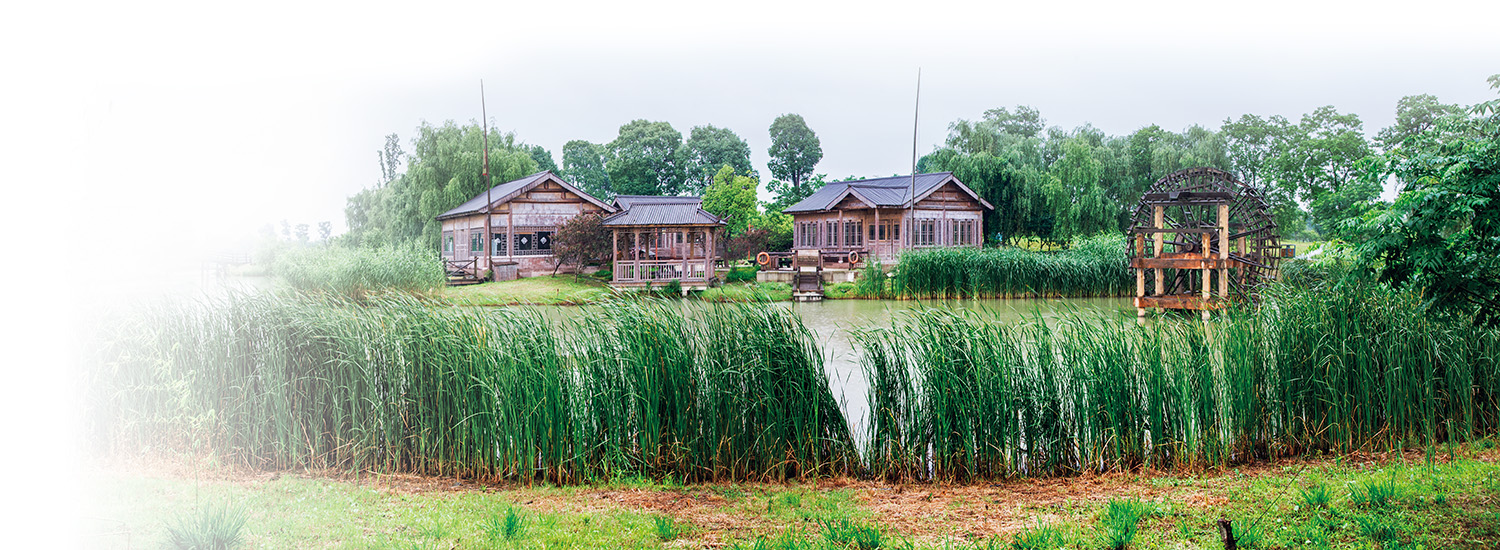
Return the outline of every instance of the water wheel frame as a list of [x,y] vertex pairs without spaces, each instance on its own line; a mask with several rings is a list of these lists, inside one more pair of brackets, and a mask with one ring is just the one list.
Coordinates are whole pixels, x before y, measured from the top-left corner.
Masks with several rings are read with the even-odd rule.
[[[1138,272],[1143,272],[1147,288],[1154,286],[1154,277],[1163,276],[1164,295],[1201,295],[1203,282],[1197,269],[1144,268],[1145,250],[1139,243],[1151,243],[1153,236],[1162,235],[1164,245],[1171,245],[1173,254],[1200,255],[1205,258],[1219,258],[1223,246],[1217,211],[1218,205],[1228,203],[1228,259],[1220,264],[1229,270],[1229,292],[1218,294],[1220,299],[1257,303],[1260,291],[1277,276],[1279,260],[1291,251],[1280,243],[1280,233],[1263,194],[1225,171],[1213,168],[1199,167],[1174,172],[1156,181],[1142,197],[1135,209],[1130,232],[1132,243],[1129,247],[1132,267]],[[1164,211],[1163,228],[1154,228],[1154,212],[1159,205]],[[1204,237],[1190,239],[1188,235],[1204,235],[1208,242],[1209,252],[1204,254]],[[1173,233],[1174,229],[1193,231]]]

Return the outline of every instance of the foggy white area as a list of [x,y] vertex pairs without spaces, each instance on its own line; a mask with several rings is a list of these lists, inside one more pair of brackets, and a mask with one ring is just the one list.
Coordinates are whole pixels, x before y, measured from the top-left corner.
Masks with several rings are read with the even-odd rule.
[[551,151],[560,164],[562,144],[574,138],[607,143],[630,120],[668,121],[681,133],[704,123],[732,129],[747,141],[764,180],[770,122],[781,113],[800,113],[821,140],[825,157],[815,171],[835,178],[906,173],[910,168],[915,73],[923,71],[918,151],[927,154],[946,137],[948,123],[997,107],[1036,106],[1050,125],[1071,129],[1087,122],[1112,135],[1154,124],[1175,132],[1196,124],[1212,128],[1246,113],[1296,118],[1326,104],[1361,116],[1367,137],[1392,122],[1400,97],[1424,93],[1464,106],[1493,97],[1483,78],[1500,71],[1499,2],[1253,2],[1249,3],[925,2],[830,4],[797,1],[740,3],[304,3],[27,3],[6,7],[0,64],[0,146],[6,167],[3,226],[7,292],[5,343],[12,398],[5,401],[11,430],[6,461],[22,486],[23,515],[7,517],[33,526],[6,534],[43,537],[51,547],[67,534],[79,488],[69,473],[83,467],[72,449],[69,362],[77,348],[68,329],[122,287],[150,291],[189,285],[203,255],[249,248],[264,224],[333,222],[335,235],[343,231],[345,198],[379,180],[376,151],[392,132],[409,144],[421,122],[479,121],[481,78],[494,125]]

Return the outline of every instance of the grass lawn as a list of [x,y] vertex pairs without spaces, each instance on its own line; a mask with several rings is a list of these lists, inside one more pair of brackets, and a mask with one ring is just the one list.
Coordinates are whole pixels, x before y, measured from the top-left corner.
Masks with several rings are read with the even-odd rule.
[[466,286],[446,287],[435,292],[435,297],[452,305],[475,306],[489,306],[527,304],[532,305],[561,305],[591,303],[609,295],[613,292],[606,282],[590,276],[575,277],[572,273],[563,275],[520,278],[512,281],[492,282]]
[[775,282],[761,283],[748,282],[750,283],[728,283],[721,286],[694,293],[693,296],[702,301],[719,302],[776,301],[791,301],[792,288],[788,284]]
[[97,499],[83,517],[90,518],[90,547],[152,546],[165,539],[167,524],[196,514],[202,503],[231,502],[249,515],[242,534],[250,548],[706,548],[1104,548],[1127,539],[1131,548],[1221,548],[1216,521],[1231,519],[1244,548],[1335,548],[1346,549],[1443,548],[1500,548],[1500,452],[1488,441],[1459,447],[1428,464],[1420,452],[1281,461],[1191,474],[1146,472],[956,485],[835,480],[797,484],[708,484],[687,486],[635,480],[580,487],[483,486],[447,478],[370,474],[349,478],[333,474],[233,472],[215,468],[129,464],[102,465],[84,474]]

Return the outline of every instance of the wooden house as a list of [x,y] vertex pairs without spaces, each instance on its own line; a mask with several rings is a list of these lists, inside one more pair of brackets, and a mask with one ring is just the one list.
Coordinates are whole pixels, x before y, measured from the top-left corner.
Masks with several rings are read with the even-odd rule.
[[520,277],[554,270],[552,240],[559,226],[573,217],[587,213],[614,213],[615,207],[585,193],[549,171],[543,171],[520,179],[497,185],[437,217],[442,223],[442,254],[451,272],[456,268],[476,273],[494,268],[513,266]]
[[783,212],[794,216],[793,250],[816,249],[827,255],[848,257],[851,252],[858,258],[876,257],[888,261],[898,258],[902,251],[915,248],[954,246],[980,246],[983,242],[983,212],[994,208],[949,172],[938,172],[908,176],[900,176],[829,183],[805,199],[787,208]]
[[725,221],[701,208],[701,197],[621,195],[616,197],[612,206],[618,212],[605,218],[602,223],[611,230],[614,254],[612,286],[618,288],[659,287],[673,280],[678,280],[684,290],[706,288],[714,275],[716,242]]

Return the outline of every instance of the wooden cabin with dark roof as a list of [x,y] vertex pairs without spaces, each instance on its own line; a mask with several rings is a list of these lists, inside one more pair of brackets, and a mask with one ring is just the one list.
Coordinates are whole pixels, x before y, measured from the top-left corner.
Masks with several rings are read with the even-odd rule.
[[885,261],[895,260],[906,249],[953,246],[980,246],[983,242],[983,212],[994,208],[949,172],[937,172],[907,176],[900,176],[829,183],[805,199],[783,210],[793,216],[793,250],[820,250],[824,257],[845,258],[851,264],[873,256]]
[[618,212],[605,218],[602,224],[611,230],[614,260],[611,286],[618,288],[640,288],[659,287],[676,279],[685,291],[691,289],[706,289],[714,276],[714,265],[717,260],[716,242],[726,222],[701,208],[701,197],[620,195],[616,197],[611,205]]
[[559,226],[573,217],[587,213],[613,214],[617,208],[578,189],[550,171],[545,171],[497,185],[437,217],[442,223],[442,254],[450,273],[463,272],[473,275],[488,270],[498,272],[514,269],[519,277],[553,271],[555,265],[551,242]]

